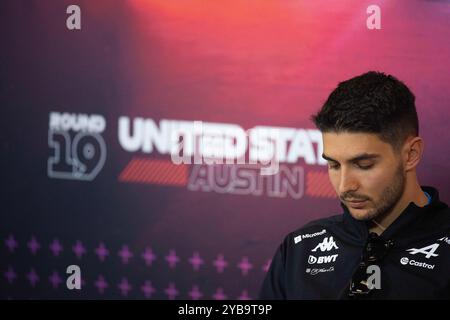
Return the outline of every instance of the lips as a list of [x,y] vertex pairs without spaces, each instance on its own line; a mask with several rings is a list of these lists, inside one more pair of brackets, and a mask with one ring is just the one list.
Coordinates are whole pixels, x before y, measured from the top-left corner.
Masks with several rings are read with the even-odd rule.
[[367,202],[367,200],[363,200],[361,201],[347,201],[348,205],[353,208],[358,209],[365,207],[365,206]]

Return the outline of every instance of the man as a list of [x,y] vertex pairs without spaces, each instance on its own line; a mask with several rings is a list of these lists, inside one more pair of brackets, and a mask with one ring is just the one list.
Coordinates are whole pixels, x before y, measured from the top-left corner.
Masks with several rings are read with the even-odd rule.
[[353,299],[358,298],[381,299],[435,299],[450,298],[450,208],[440,200],[436,188],[420,186],[416,173],[424,148],[424,142],[419,136],[418,118],[415,107],[415,98],[406,85],[392,76],[377,72],[369,72],[338,84],[313,120],[323,135],[323,158],[327,160],[330,180],[341,202],[343,214],[311,222],[286,237],[276,252],[260,293],[261,299]]

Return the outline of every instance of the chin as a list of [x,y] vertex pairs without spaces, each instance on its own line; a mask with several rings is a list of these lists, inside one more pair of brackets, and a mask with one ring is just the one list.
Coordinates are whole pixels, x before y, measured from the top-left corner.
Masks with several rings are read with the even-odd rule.
[[350,208],[349,211],[353,218],[354,218],[357,220],[363,221],[367,221],[373,219],[373,215],[369,210],[365,209],[358,209]]

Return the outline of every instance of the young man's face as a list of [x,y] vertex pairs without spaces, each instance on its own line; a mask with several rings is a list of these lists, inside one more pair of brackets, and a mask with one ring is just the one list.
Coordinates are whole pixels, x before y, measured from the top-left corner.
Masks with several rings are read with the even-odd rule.
[[394,151],[391,145],[383,141],[376,134],[362,133],[323,133],[324,157],[328,162],[328,168],[330,180],[340,199],[348,208],[354,218],[360,220],[371,220],[379,215],[389,212],[399,201],[405,188],[406,178],[402,163],[399,154]]

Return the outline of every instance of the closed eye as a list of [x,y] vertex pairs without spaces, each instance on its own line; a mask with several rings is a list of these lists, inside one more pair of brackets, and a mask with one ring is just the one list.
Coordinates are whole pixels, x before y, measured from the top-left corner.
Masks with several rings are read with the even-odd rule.
[[358,168],[359,168],[363,170],[368,170],[373,167],[373,164],[369,164],[371,165],[364,165],[366,166],[358,165],[357,164]]
[[[374,165],[374,164],[365,165],[355,164],[357,168],[358,168],[362,170],[367,170],[371,169]],[[332,170],[338,170],[340,168],[340,164],[336,163],[328,163],[328,168]]]

